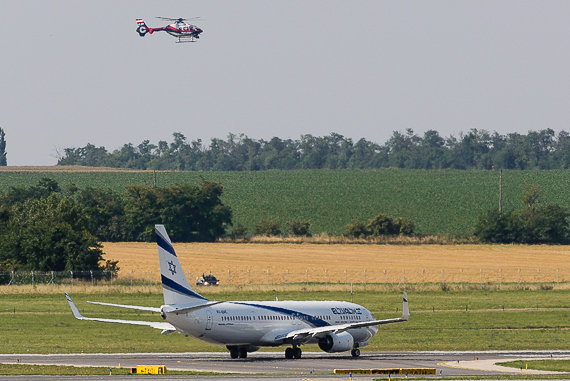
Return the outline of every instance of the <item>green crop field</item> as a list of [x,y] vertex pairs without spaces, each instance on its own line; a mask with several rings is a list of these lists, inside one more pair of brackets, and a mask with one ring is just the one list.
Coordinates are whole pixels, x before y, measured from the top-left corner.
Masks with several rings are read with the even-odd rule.
[[[470,235],[479,215],[486,210],[498,207],[499,171],[419,170],[384,169],[380,170],[317,170],[295,171],[223,172],[157,172],[158,187],[182,183],[199,184],[202,179],[218,182],[224,186],[224,202],[232,208],[234,215],[234,224],[243,224],[252,232],[255,225],[263,218],[276,218],[283,228],[291,220],[310,220],[312,234],[325,233],[338,234],[343,232],[347,224],[355,220],[366,221],[379,213],[410,218],[415,222],[417,232],[430,235]],[[89,186],[107,188],[120,192],[129,184],[153,185],[153,172],[0,172],[0,191],[5,191],[11,186],[36,184],[41,177],[54,178],[62,187],[72,182],[81,188]],[[503,205],[505,209],[522,207],[521,197],[527,185],[538,185],[543,191],[544,200],[570,208],[570,170],[551,170],[547,171],[503,171]]]
[[[383,326],[365,350],[374,351],[433,350],[544,349],[570,349],[570,290],[465,290],[461,291],[408,291],[411,317],[408,322]],[[55,285],[51,293],[38,293],[30,290],[27,294],[9,292],[10,288],[4,289],[0,299],[0,325],[2,329],[2,353],[156,352],[213,351],[225,351],[225,346],[209,344],[177,334],[161,335],[159,330],[145,327],[74,320],[61,289]],[[245,291],[235,287],[218,288],[211,299],[224,300],[271,300],[278,296],[280,300],[352,300],[370,309],[377,318],[398,317],[401,313],[401,292],[371,287],[356,292],[351,296],[349,292],[316,290],[304,286],[279,292]],[[73,287],[68,290],[83,315],[136,320],[162,320],[158,314],[87,304],[87,300],[136,305],[159,306],[163,303],[159,285],[149,289],[130,292],[88,293],[73,292]],[[312,346],[305,350],[319,350]]]

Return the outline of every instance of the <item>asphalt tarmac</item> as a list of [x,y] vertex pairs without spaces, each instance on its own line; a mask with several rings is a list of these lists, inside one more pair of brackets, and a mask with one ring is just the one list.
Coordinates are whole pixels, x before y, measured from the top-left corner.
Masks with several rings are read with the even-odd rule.
[[[498,367],[494,363],[513,359],[570,358],[570,351],[469,351],[467,352],[397,352],[383,353],[363,352],[359,358],[352,358],[348,353],[330,354],[322,352],[303,352],[303,358],[287,360],[281,352],[260,352],[250,353],[247,359],[230,359],[229,354],[224,352],[206,353],[132,353],[110,354],[53,354],[49,355],[29,354],[0,354],[0,363],[48,364],[59,365],[92,366],[115,368],[119,367],[130,368],[139,365],[165,365],[167,369],[227,373],[222,376],[160,376],[161,380],[186,378],[207,379],[212,381],[228,379],[239,380],[243,379],[268,380],[348,380],[348,375],[333,375],[334,369],[390,368],[435,368],[437,376],[486,376],[490,378],[507,374],[522,375],[532,374],[529,371]],[[86,380],[109,379],[109,375],[88,377],[82,376],[76,379]],[[369,380],[379,376],[353,375],[352,379]],[[148,376],[131,376],[126,379],[133,380],[142,377],[148,380]],[[21,378],[0,377],[4,381]],[[36,377],[25,376],[26,379],[35,381]],[[116,380],[123,376],[112,376]],[[75,380],[67,376],[65,380]],[[39,377],[43,380],[50,377]]]

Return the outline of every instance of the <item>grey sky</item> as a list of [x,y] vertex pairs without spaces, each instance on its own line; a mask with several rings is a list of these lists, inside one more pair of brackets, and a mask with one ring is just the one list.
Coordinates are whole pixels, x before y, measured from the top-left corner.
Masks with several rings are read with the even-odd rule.
[[[173,132],[181,132],[189,139],[225,138],[229,132],[244,133],[254,139],[278,137],[298,139],[302,134],[327,135],[333,131],[354,139],[364,138],[383,144],[395,130],[413,129],[420,134],[431,128],[446,136],[475,128],[505,133],[544,129],[570,130],[570,1],[379,1],[299,0],[121,1],[99,0],[73,1],[38,1],[2,0],[0,10],[0,126],[6,131],[8,165],[55,165],[57,150],[91,143],[113,149],[130,142],[136,145],[145,139],[171,141]],[[135,18],[142,17],[150,27],[166,24],[153,16],[180,17],[202,16],[203,37],[194,44],[174,44],[175,38],[160,32],[140,38],[136,32]]]

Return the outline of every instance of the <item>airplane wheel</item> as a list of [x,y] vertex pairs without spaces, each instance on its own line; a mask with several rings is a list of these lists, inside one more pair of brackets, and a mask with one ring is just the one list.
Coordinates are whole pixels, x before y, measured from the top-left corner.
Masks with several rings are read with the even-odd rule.
[[356,358],[360,356],[360,350],[358,348],[354,348],[353,350],[352,348],[351,355]]
[[286,348],[285,353],[285,358],[288,359],[292,359],[294,356],[294,352],[293,348]]
[[247,350],[244,348],[239,348],[239,358],[247,358]]
[[293,348],[293,355],[295,359],[300,359],[302,356],[302,352],[301,348],[297,347],[295,348]]
[[238,358],[239,354],[238,348],[237,348],[234,347],[229,350],[230,352],[230,356],[233,360],[234,359]]

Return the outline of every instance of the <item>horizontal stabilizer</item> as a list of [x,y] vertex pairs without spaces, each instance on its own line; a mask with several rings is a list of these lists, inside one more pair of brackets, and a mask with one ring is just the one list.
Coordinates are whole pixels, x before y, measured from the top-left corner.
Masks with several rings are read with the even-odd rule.
[[75,318],[81,320],[93,321],[113,323],[117,323],[134,325],[147,326],[165,331],[175,331],[176,329],[172,324],[165,322],[138,321],[130,320],[113,319],[95,318],[89,318],[82,315],[77,308],[70,297],[66,291],[65,295]]
[[109,303],[99,302],[87,301],[87,303],[98,305],[108,306],[115,307],[130,309],[146,311],[152,312],[156,312],[160,313],[162,309],[155,307],[136,306],[132,305],[125,305]]
[[218,301],[214,302],[208,302],[210,303],[195,306],[185,307],[178,307],[175,305],[166,305],[162,307],[162,311],[166,313],[171,313],[180,314],[184,313],[193,312],[204,308],[209,307],[223,303],[225,303],[222,301]]

